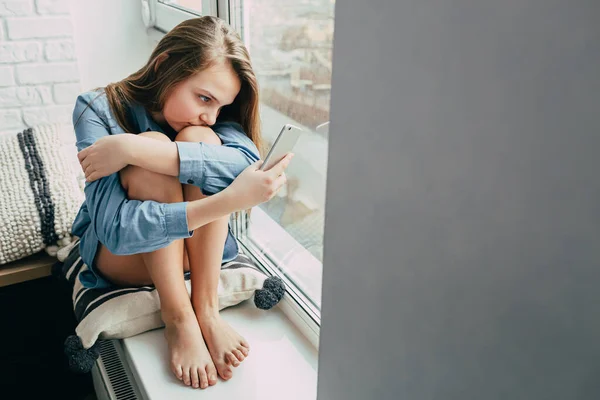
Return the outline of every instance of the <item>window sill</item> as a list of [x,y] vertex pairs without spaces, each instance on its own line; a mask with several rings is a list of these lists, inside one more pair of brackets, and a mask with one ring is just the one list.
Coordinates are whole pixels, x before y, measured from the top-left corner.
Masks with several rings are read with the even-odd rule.
[[200,395],[205,399],[241,398],[246,399],[279,400],[283,397],[287,399],[316,399],[318,352],[278,307],[268,311],[259,310],[248,300],[239,305],[222,311],[222,317],[250,343],[251,351],[249,356],[234,372],[233,378],[226,382],[220,380],[215,386],[202,390],[185,386],[173,376],[168,366],[168,355],[167,344],[163,335],[163,329],[154,330],[123,340],[127,361],[132,369],[138,385],[143,391],[146,399],[156,399],[175,398],[184,400],[196,398]]

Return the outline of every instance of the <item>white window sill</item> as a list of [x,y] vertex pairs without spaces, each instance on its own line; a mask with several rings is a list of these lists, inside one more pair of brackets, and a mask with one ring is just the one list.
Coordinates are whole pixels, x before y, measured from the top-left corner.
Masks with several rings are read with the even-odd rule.
[[168,366],[168,350],[162,329],[154,330],[123,340],[127,360],[132,369],[138,385],[145,395],[144,399],[196,399],[200,395],[204,399],[231,399],[242,398],[246,400],[316,399],[318,354],[314,346],[303,336],[278,307],[268,311],[259,310],[248,300],[237,306],[226,309],[221,312],[224,319],[243,336],[247,339],[251,347],[250,355],[239,367],[234,369],[233,378],[226,382],[220,380],[216,385],[204,390],[191,388],[184,385],[174,377]]

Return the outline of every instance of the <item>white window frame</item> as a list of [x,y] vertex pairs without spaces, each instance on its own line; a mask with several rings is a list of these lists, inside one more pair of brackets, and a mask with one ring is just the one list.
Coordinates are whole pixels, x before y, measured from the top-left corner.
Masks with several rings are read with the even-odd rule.
[[[189,18],[197,14],[188,11],[175,5],[170,5],[162,3],[158,0],[150,0],[151,11],[154,17],[153,19],[155,28],[163,32],[167,32],[169,31],[182,21]],[[209,15],[218,16],[218,0],[202,0],[202,11],[199,15]]]
[[[243,243],[238,238],[238,243],[256,262],[263,271],[270,276],[278,276],[283,280],[286,286],[286,294],[279,304],[281,310],[317,350],[319,347],[319,338],[321,321],[320,312],[306,295],[287,277],[279,272],[277,266],[265,255],[265,251],[250,243]],[[150,19],[153,23],[155,29],[164,33],[170,30],[182,21],[197,15],[178,7],[161,3],[157,0],[149,0],[150,12]],[[242,0],[203,0],[203,15],[214,15],[226,21],[244,38],[246,32],[242,32],[243,25],[240,4]],[[244,211],[232,215],[230,222],[236,236],[241,238],[245,234],[249,221]],[[271,218],[256,206],[252,212],[257,214],[264,218]],[[278,235],[287,234],[284,228],[279,228],[282,230],[273,234]]]

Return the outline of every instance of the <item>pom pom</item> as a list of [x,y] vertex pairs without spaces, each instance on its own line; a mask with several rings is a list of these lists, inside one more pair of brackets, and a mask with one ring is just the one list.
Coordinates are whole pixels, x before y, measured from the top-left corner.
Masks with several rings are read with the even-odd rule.
[[285,286],[281,278],[275,276],[271,276],[266,279],[263,284],[263,288],[256,290],[255,295],[254,302],[257,308],[265,310],[271,309],[273,307],[280,301],[283,296],[285,292]]
[[54,245],[49,245],[51,246],[47,246],[45,249],[48,255],[49,255],[52,257],[56,257],[58,249],[58,246]]
[[75,335],[71,335],[65,340],[64,347],[64,351],[67,357],[71,371],[78,373],[86,373],[90,372],[100,354],[97,341],[90,349],[84,349],[79,337]]

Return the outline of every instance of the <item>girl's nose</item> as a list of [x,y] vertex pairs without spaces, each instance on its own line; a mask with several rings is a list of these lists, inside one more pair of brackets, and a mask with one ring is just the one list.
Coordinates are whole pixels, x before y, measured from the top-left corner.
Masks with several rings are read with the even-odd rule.
[[210,126],[214,125],[216,121],[216,113],[205,113],[201,115],[201,120],[206,124]]

